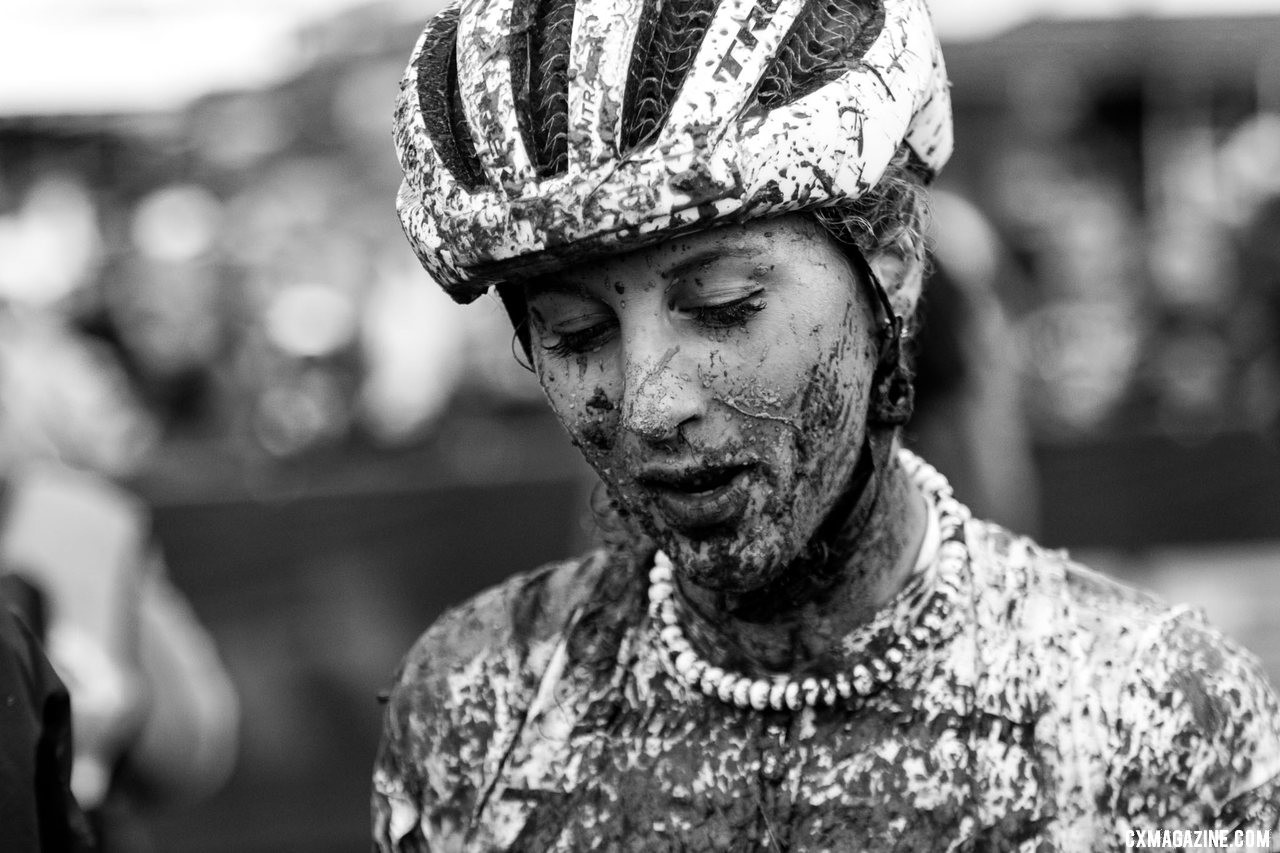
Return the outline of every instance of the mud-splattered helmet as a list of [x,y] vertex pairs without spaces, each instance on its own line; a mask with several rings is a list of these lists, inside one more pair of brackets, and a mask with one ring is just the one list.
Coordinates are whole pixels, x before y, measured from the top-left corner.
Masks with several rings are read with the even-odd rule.
[[827,207],[856,199],[877,183],[899,148],[906,145],[926,176],[941,169],[952,149],[948,80],[924,0],[459,0],[427,23],[403,79],[396,114],[396,142],[404,177],[397,204],[403,227],[427,271],[459,302],[470,302],[494,283],[543,271],[606,251],[635,248],[719,223]]

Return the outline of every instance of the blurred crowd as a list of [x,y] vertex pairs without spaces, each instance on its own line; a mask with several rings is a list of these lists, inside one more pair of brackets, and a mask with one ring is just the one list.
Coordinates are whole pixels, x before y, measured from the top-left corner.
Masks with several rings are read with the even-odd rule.
[[[21,441],[52,443],[60,457],[116,475],[135,473],[161,435],[217,443],[236,456],[292,457],[359,438],[391,447],[414,441],[443,409],[463,373],[503,387],[505,363],[490,370],[475,337],[497,330],[498,312],[474,312],[471,320],[442,322],[434,291],[420,286],[417,262],[404,251],[386,200],[394,194],[386,163],[362,150],[295,150],[270,135],[270,115],[233,102],[204,108],[228,114],[213,136],[229,150],[194,151],[204,134],[192,130],[181,151],[164,150],[156,140],[112,137],[100,131],[68,142],[55,134],[29,133],[0,157],[0,296],[4,307],[7,408],[18,412]],[[332,130],[320,128],[314,137],[329,140]]]
[[[419,286],[422,273],[403,246],[389,205],[398,181],[385,121],[400,66],[394,50],[333,56],[274,90],[213,95],[164,120],[10,120],[0,127],[0,302],[5,332],[7,430],[20,442],[49,445],[66,460],[117,475],[134,472],[161,437],[217,442],[241,458],[290,458],[356,441],[394,448],[422,441],[461,385],[501,400],[527,400],[533,386],[494,343],[508,334],[499,310],[440,313],[436,290]],[[996,150],[962,151],[950,187],[978,205],[941,231],[939,250],[995,281],[994,295],[1009,317],[1021,390],[1037,437],[1078,441],[1115,430],[1187,435],[1267,427],[1280,411],[1274,246],[1280,181],[1280,114],[1257,109],[1230,116],[1187,100],[1182,110],[1131,103],[1148,114],[1131,129],[1107,125],[1106,105],[1080,103],[1079,92],[1070,104],[1028,107],[1011,98],[1004,123],[1015,128]]]

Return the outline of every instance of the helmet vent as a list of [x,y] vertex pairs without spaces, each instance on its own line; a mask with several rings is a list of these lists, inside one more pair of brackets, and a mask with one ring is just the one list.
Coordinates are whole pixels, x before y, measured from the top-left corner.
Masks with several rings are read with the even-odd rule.
[[649,140],[662,129],[675,98],[692,65],[717,6],[717,0],[646,0],[636,40],[624,97],[621,151],[628,151]]
[[760,107],[768,110],[787,105],[815,91],[858,65],[883,29],[885,22],[884,3],[870,0],[810,0],[797,18],[790,32],[770,64],[757,89],[756,100]]
[[513,87],[515,92],[517,116],[529,152],[539,176],[544,178],[566,172],[568,160],[568,71],[572,29],[576,0],[518,0],[513,15],[511,55]]
[[440,13],[429,24],[417,66],[417,91],[424,125],[439,159],[459,183],[473,190],[485,185],[484,174],[464,112],[459,91],[456,58],[456,35],[459,18],[459,9],[455,6]]

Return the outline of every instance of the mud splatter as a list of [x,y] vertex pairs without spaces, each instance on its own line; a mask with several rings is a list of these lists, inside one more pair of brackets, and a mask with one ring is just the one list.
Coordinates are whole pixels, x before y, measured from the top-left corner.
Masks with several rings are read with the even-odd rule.
[[861,59],[816,93],[763,111],[755,101],[761,79],[807,4],[799,0],[720,4],[661,130],[623,153],[618,143],[633,43],[644,5],[636,0],[579,8],[570,54],[580,59],[568,70],[567,171],[541,179],[524,142],[512,85],[513,61],[505,47],[526,42],[514,32],[529,24],[507,4],[478,0],[450,8],[457,31],[459,88],[465,101],[485,107],[468,112],[472,136],[490,141],[476,151],[483,179],[472,183],[455,174],[453,107],[431,75],[436,66],[419,60],[455,34],[451,27],[428,33],[420,41],[402,79],[396,110],[396,147],[405,179],[396,202],[403,228],[425,269],[459,302],[473,301],[494,283],[587,257],[662,242],[684,227],[708,227],[749,217],[768,217],[859,196],[878,178],[903,141],[931,171],[940,170],[952,151],[951,110],[945,69],[924,0],[887,3],[884,25]]
[[[1184,609],[1171,609],[989,524],[970,521],[964,531],[972,558],[953,573],[929,575],[848,640],[841,666],[850,667],[883,637],[907,632],[938,583],[955,583],[958,593],[936,643],[919,650],[884,689],[850,705],[792,714],[745,711],[688,691],[669,671],[643,601],[646,554],[617,552],[521,575],[439,621],[409,655],[392,693],[374,775],[374,840],[382,853],[453,849],[574,850],[590,849],[718,851],[728,849],[845,850],[934,849],[939,837],[966,849],[1048,849],[1074,853],[1122,847],[1129,831],[1157,825],[1277,827],[1280,822],[1280,708],[1256,661]],[[1204,702],[1223,710],[1206,718]]]
[[586,403],[587,409],[596,411],[611,412],[616,408],[615,404],[608,398],[603,389],[597,386],[594,391],[591,397]]

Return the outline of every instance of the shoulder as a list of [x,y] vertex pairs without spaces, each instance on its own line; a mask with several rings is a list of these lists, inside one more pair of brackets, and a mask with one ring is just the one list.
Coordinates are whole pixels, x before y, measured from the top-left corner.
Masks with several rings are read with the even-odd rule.
[[1118,814],[1133,818],[1176,817],[1221,825],[1246,822],[1253,828],[1276,828],[1280,820],[1280,703],[1257,658],[1209,626],[1198,613],[1184,609],[1162,622],[1127,668],[1116,723],[1118,757],[1111,791]]
[[1115,682],[1122,680],[1140,659],[1154,655],[1187,663],[1250,656],[1208,626],[1199,610],[1185,604],[1174,605],[1153,594],[1121,582],[1073,561],[1064,550],[1049,550],[989,522],[970,522],[966,529],[969,542],[975,601],[979,603],[979,628],[989,642],[1056,641],[1049,649],[1070,657],[1075,668],[1107,669]]
[[1071,561],[1065,552],[1045,549],[1030,540],[989,522],[971,521],[964,528],[969,551],[970,610],[975,659],[975,702],[983,712],[1030,727],[1040,720],[1108,717],[1118,703],[1122,673],[1171,609],[1157,598],[1124,585]]
[[511,694],[535,681],[575,609],[588,599],[603,573],[606,557],[600,551],[579,558],[553,563],[514,576],[444,613],[426,630],[403,659],[388,699],[388,712],[401,717],[423,712],[448,712],[476,702],[492,707],[496,700],[512,701]]
[[997,639],[1003,637],[1010,642],[1025,636],[1040,639],[1053,634],[1071,640],[1071,652],[1086,659],[1108,654],[1120,659],[1131,656],[1175,610],[1158,597],[1120,582],[1073,561],[1065,551],[1046,549],[1028,538],[1013,533],[991,522],[973,521],[966,526],[976,600],[985,605],[978,616],[986,615],[982,625]]
[[443,614],[418,640],[404,659],[388,696],[374,776],[373,806],[376,836],[387,850],[426,821],[440,823],[433,829],[422,825],[425,835],[445,835],[473,809],[487,781],[495,777],[503,759],[503,752],[537,691],[541,677],[575,613],[597,594],[608,560],[602,551],[581,558],[552,564],[513,577]]
[[475,663],[477,659],[514,652],[523,659],[540,645],[557,636],[573,609],[589,595],[602,573],[606,558],[602,552],[594,552],[578,558],[548,564],[533,570],[517,574],[444,613],[425,631],[405,657],[397,679],[397,686],[431,680],[443,674]]
[[[1103,797],[1117,815],[1143,819],[1177,816],[1220,824],[1228,818],[1279,821],[1274,804],[1280,783],[1280,706],[1256,658],[1210,626],[1198,610],[1185,605],[1172,606],[1158,597],[1126,585],[991,524],[976,521],[968,526],[980,634],[992,660],[998,657],[1034,688],[1029,702],[1044,709],[1065,703],[1056,713],[1093,722],[1079,731],[1099,729],[1079,744],[1097,752],[1108,773]],[[1258,811],[1269,801],[1274,812]]]

